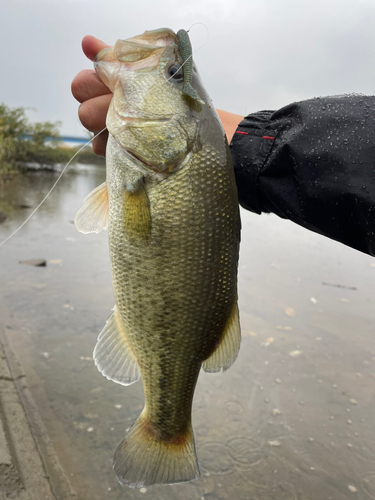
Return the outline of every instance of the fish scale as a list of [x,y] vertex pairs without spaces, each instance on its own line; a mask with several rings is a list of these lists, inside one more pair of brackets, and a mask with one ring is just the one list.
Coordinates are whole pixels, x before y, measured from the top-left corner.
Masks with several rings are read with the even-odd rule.
[[[145,408],[115,453],[114,470],[119,481],[132,487],[188,481],[199,475],[191,421],[192,400],[200,369],[213,372],[227,369],[236,359],[240,342],[237,300],[237,277],[240,225],[236,186],[228,146],[219,120],[194,66],[182,82],[168,77],[169,68],[181,59],[179,39],[170,29],[150,31],[115,46],[123,56],[121,62],[114,59],[112,47],[96,55],[95,64],[99,75],[115,92],[108,115],[107,183],[95,191],[95,199],[88,196],[76,218],[76,227],[84,233],[86,226],[98,231],[104,228],[103,216],[95,229],[94,215],[109,205],[108,228],[112,279],[115,301],[114,311],[99,336],[93,356],[97,367],[109,379],[127,386],[141,377],[145,396]],[[195,91],[186,99],[185,90],[186,78]],[[136,46],[135,54],[125,52]],[[146,55],[142,58],[142,46]]]

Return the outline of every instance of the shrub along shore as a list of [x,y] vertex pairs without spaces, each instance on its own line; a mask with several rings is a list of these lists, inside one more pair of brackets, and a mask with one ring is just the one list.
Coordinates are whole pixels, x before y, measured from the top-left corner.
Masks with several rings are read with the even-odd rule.
[[[28,120],[25,113],[25,108],[11,108],[0,102],[0,176],[8,175],[29,170],[33,168],[53,170],[56,164],[66,164],[80,147],[71,148],[62,146],[58,139],[60,123],[44,122],[31,124]],[[104,159],[96,156],[93,152],[91,147],[86,147],[77,157],[75,160],[83,163],[89,163],[104,164]]]

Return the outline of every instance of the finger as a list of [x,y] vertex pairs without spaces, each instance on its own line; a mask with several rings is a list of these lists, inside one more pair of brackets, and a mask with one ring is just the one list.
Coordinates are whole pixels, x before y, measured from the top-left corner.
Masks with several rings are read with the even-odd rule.
[[96,38],[90,35],[88,35],[83,38],[82,43],[82,49],[85,55],[91,60],[93,60],[97,53],[104,48],[109,47],[109,46],[99,39]]
[[110,103],[112,98],[112,94],[107,94],[90,99],[82,103],[79,108],[78,115],[81,122],[84,127],[91,131],[99,131],[103,129],[106,125],[106,117],[108,109]]
[[104,84],[100,79],[94,70],[84,70],[79,72],[73,80],[71,86],[71,90],[73,95],[75,99],[81,103],[88,100],[92,98],[111,93],[111,91]]
[[108,137],[108,132],[109,131],[105,130],[97,137],[92,141],[92,145],[94,153],[101,156],[105,156],[106,148]]

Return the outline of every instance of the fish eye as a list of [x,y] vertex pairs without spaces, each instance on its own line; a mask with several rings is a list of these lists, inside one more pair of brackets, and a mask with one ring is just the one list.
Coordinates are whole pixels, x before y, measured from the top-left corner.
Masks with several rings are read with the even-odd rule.
[[167,73],[167,77],[172,79],[178,82],[182,82],[184,78],[184,74],[183,67],[182,68],[180,64],[173,64],[168,68]]

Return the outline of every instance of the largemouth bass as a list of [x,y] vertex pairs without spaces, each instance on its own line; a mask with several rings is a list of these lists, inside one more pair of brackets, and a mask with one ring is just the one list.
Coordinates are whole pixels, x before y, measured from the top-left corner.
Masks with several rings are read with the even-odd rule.
[[103,375],[117,383],[128,385],[142,378],[145,397],[144,409],[114,454],[114,470],[120,483],[133,487],[188,481],[199,476],[191,420],[191,413],[194,390],[201,367],[208,372],[226,370],[236,359],[240,344],[240,333],[237,301],[237,269],[240,233],[240,222],[237,194],[230,154],[222,126],[209,97],[201,83],[193,59],[188,34],[182,30],[175,34],[171,29],[159,29],[125,40],[118,40],[114,46],[101,51],[93,61],[98,75],[114,94],[106,119],[109,135],[106,160],[106,181],[87,197],[75,220],[80,232],[99,232],[108,226],[112,279],[116,307],[98,338],[94,353],[95,364]]

